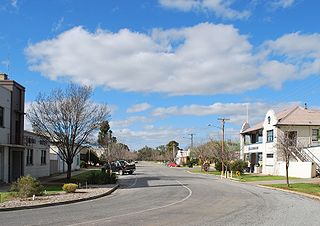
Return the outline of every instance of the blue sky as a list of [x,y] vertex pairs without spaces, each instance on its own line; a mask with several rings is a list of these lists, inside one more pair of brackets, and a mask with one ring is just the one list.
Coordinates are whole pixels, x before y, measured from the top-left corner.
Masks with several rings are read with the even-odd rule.
[[[56,87],[63,87],[70,81],[81,84],[89,84],[95,88],[93,100],[98,103],[107,103],[111,110],[111,126],[118,140],[129,145],[131,149],[138,149],[145,145],[155,146],[168,143],[172,139],[176,140],[185,148],[189,143],[188,134],[195,133],[195,143],[200,143],[210,139],[219,139],[219,117],[226,117],[230,118],[226,125],[226,139],[236,139],[241,125],[247,118],[247,105],[249,110],[249,120],[251,124],[261,121],[269,108],[280,110],[292,105],[303,105],[307,102],[309,107],[318,108],[319,104],[320,46],[319,15],[320,1],[314,0],[231,0],[227,1],[217,0],[111,0],[107,1],[61,0],[50,1],[30,0],[0,0],[0,70],[26,87],[26,105],[34,100],[39,92],[47,92]],[[209,123],[216,127],[208,127]]]

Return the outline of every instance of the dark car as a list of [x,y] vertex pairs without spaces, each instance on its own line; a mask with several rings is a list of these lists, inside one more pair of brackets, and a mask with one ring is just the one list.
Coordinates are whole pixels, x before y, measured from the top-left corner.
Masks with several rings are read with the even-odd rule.
[[133,173],[136,169],[136,167],[134,163],[128,163],[127,161],[123,160],[119,160],[114,162],[105,164],[103,168],[107,170],[109,169],[113,172],[117,172],[120,174],[118,175],[129,174],[133,174]]

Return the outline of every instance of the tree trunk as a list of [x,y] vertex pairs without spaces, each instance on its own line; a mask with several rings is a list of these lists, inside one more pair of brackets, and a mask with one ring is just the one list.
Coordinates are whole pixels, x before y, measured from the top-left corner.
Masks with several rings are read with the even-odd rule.
[[67,180],[70,181],[71,177],[72,166],[72,162],[67,162]]
[[289,186],[289,180],[288,171],[289,165],[289,161],[286,161],[286,178],[288,188]]

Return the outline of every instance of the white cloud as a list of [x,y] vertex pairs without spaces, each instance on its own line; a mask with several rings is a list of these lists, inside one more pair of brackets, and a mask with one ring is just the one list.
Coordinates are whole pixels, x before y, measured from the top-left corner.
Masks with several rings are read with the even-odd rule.
[[272,2],[271,1],[271,5],[275,8],[287,8],[292,6],[295,2],[295,0],[276,0]]
[[145,102],[143,103],[136,104],[127,109],[128,114],[129,113],[133,113],[140,112],[148,110],[151,106],[151,105]]
[[12,7],[17,8],[18,6],[18,0],[11,0],[10,2]]
[[159,0],[160,5],[164,6],[162,7],[177,9],[183,11],[189,11],[193,10],[198,11],[211,12],[215,14],[215,16],[226,19],[244,19],[249,17],[250,16],[250,12],[245,10],[243,11],[238,11],[231,8],[232,2],[233,1],[217,0]]
[[121,128],[125,128],[137,123],[148,123],[154,121],[154,119],[143,116],[133,116],[131,117],[126,118],[128,119],[118,120],[111,120],[110,123],[111,128],[119,129]]
[[180,129],[169,127],[149,127],[151,128],[147,128],[144,130],[133,130],[126,128],[127,129],[114,130],[114,133],[118,140],[129,145],[131,149],[142,148],[142,145],[146,145],[154,147],[167,144],[169,141],[173,140],[177,140],[177,141],[181,140],[182,136],[189,133],[191,131],[188,129]]
[[61,17],[57,22],[53,24],[53,26],[51,30],[52,32],[56,32],[60,30],[62,27],[64,21],[64,17]]
[[165,108],[157,108],[151,113],[155,116],[164,117],[162,116],[178,115],[201,116],[215,115],[220,116],[230,116],[230,122],[234,124],[240,125],[246,121],[247,115],[247,105],[249,112],[249,122],[256,123],[263,120],[265,115],[267,111],[271,108],[277,111],[287,107],[292,106],[299,104],[298,102],[286,103],[280,103],[276,105],[272,105],[267,103],[258,102],[256,103],[215,103],[211,105],[198,105],[194,104],[181,107],[173,106]]
[[53,79],[64,77],[78,83],[104,86],[108,88],[126,91],[166,93],[170,95],[196,95],[226,93],[239,93],[265,86],[280,88],[284,81],[291,79],[302,79],[312,74],[319,74],[320,59],[319,42],[319,34],[306,35],[298,33],[287,34],[275,40],[268,40],[256,49],[250,43],[247,36],[240,34],[238,30],[231,25],[202,23],[191,27],[164,30],[155,29],[149,34],[134,32],[127,29],[123,29],[115,33],[109,32],[101,29],[91,33],[80,27],[73,28],[52,39],[29,45],[25,50],[28,60],[30,70],[39,72]]

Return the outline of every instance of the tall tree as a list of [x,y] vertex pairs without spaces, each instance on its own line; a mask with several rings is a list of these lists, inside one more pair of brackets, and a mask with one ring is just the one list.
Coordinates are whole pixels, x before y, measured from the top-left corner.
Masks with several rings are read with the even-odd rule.
[[289,168],[290,158],[294,157],[293,156],[293,153],[296,153],[299,148],[299,147],[297,143],[297,139],[296,132],[294,131],[289,131],[281,132],[279,131],[277,138],[276,146],[278,153],[279,157],[285,162],[286,174],[286,180],[288,188],[289,186]]
[[114,137],[108,121],[103,121],[100,126],[100,130],[98,136],[98,142],[100,146],[104,149],[104,152],[102,158],[109,163],[116,159],[117,158],[116,153],[116,152],[120,149],[116,147],[117,140],[116,137]]
[[96,104],[90,100],[92,93],[92,88],[87,86],[79,86],[71,83],[65,90],[59,88],[51,91],[49,95],[40,93],[36,100],[31,104],[29,109],[27,112],[27,119],[31,122],[34,132],[44,137],[48,141],[59,149],[56,152],[67,165],[67,179],[71,179],[71,168],[74,158],[84,147],[90,143],[91,136],[99,127],[101,123],[109,117],[109,111],[106,105]]
[[179,145],[179,143],[173,140],[169,142],[166,146],[166,151],[167,159],[170,161],[174,162],[176,154],[177,154],[178,150],[180,150]]

